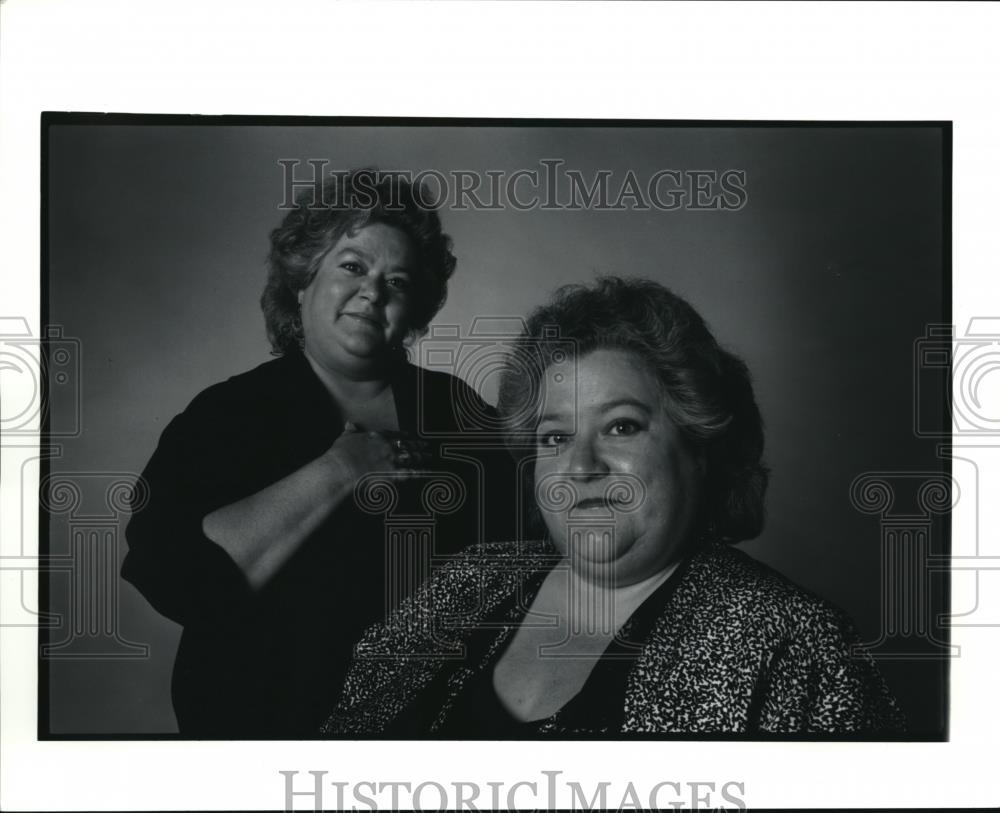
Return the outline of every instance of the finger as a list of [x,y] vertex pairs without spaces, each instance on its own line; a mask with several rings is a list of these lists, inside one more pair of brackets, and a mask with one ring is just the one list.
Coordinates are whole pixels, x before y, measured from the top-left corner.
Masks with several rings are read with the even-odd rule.
[[404,451],[397,453],[394,457],[394,461],[397,466],[425,469],[429,469],[433,462],[433,458],[430,456],[411,451]]
[[425,467],[433,461],[433,456],[425,453],[417,452],[411,452],[411,456],[414,466]]
[[399,437],[410,445],[425,446],[423,447],[429,446],[429,441],[415,435],[409,434],[404,434]]
[[396,471],[396,475],[403,479],[407,479],[423,477],[427,477],[433,474],[430,470],[417,467],[411,468],[401,468]]
[[430,442],[411,433],[403,432],[388,432],[384,434],[390,439],[403,441],[407,445],[413,447],[430,448]]
[[414,447],[403,444],[399,446],[394,445],[393,450],[395,459],[400,463],[419,466],[423,466],[433,460],[433,455]]

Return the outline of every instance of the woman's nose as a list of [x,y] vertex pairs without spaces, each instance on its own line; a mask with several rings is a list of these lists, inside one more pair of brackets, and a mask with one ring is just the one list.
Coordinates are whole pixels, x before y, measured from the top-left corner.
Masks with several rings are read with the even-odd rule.
[[368,274],[361,278],[358,294],[372,303],[377,303],[381,300],[382,290],[381,278],[375,275]]
[[577,435],[569,445],[566,451],[568,456],[565,465],[565,472],[576,479],[588,479],[601,476],[606,473],[608,469],[595,439],[584,437]]

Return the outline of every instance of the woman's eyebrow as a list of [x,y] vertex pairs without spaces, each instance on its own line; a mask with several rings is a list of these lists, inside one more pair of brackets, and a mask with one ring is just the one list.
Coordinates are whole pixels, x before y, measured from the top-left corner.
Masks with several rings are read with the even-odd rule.
[[[621,406],[631,406],[650,416],[654,411],[649,405],[640,400],[629,397],[622,397],[598,405],[597,409],[602,413],[610,411]],[[579,412],[575,410],[568,410],[563,412],[547,412],[540,415],[537,422],[538,425],[548,422],[556,423],[560,421],[573,420]]]
[[541,425],[545,423],[556,423],[567,418],[564,413],[547,412],[539,416],[537,423],[537,425]]
[[352,253],[367,261],[371,261],[373,256],[360,247],[348,244],[340,247],[335,253],[336,256],[340,256],[346,253]]
[[[347,253],[353,254],[364,261],[369,264],[373,264],[374,260],[373,255],[369,253],[362,248],[351,245],[346,245],[339,248],[333,255],[338,258]],[[414,273],[413,268],[409,265],[399,265],[391,267],[390,271],[410,275]]]
[[653,413],[652,408],[643,401],[629,397],[624,397],[600,404],[601,411],[607,412],[621,406],[631,406],[636,408],[648,415]]

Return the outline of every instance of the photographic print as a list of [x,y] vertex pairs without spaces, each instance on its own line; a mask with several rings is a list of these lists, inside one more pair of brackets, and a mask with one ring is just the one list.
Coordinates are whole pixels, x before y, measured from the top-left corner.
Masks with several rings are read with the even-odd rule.
[[4,250],[0,350],[0,806],[5,810],[142,809],[717,809],[995,806],[996,551],[997,337],[995,262],[996,4],[341,2],[144,4],[9,0],[0,4],[0,203]]
[[40,479],[42,546],[38,734],[40,739],[945,740],[948,734],[949,513],[954,493],[948,449],[952,326],[950,290],[951,125],[940,122],[749,122],[118,116],[49,113],[42,119],[44,352],[48,404]]

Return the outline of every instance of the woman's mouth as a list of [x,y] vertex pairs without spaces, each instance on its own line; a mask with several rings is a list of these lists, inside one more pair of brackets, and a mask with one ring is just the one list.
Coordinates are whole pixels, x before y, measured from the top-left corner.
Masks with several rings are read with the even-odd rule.
[[616,509],[620,510],[628,504],[624,501],[612,498],[596,497],[581,500],[573,505],[572,510],[577,511],[583,511],[596,510],[608,512]]
[[342,312],[341,316],[349,317],[362,323],[367,324],[380,328],[384,326],[384,322],[374,314],[370,314],[355,312]]
[[606,508],[610,507],[609,501],[603,498],[590,498],[579,501],[575,504],[573,508],[583,510],[594,508]]

